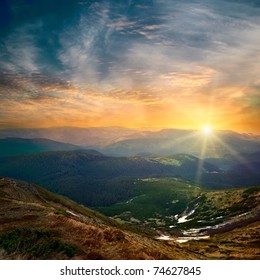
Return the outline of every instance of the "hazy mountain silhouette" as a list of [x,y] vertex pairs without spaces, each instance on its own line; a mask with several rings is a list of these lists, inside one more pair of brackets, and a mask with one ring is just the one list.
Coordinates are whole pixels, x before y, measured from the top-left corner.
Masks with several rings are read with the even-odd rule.
[[32,153],[35,153],[51,151],[67,151],[83,149],[80,147],[75,145],[64,143],[59,142],[47,139],[39,139],[35,138],[35,139],[13,138],[6,138],[4,139],[0,139],[0,157],[14,156]]

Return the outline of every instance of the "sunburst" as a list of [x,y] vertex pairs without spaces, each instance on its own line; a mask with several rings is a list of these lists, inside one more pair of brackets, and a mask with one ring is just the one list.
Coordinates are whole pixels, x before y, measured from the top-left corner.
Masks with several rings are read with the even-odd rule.
[[211,135],[213,132],[213,127],[209,125],[204,125],[202,129],[203,134],[207,136]]

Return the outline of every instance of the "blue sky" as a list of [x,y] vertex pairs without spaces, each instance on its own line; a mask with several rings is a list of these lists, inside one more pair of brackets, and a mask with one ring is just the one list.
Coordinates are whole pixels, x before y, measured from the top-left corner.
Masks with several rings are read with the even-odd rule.
[[[260,63],[260,1],[195,0],[191,1],[171,0],[141,1],[88,1],[48,0],[42,1],[24,0],[2,1],[0,5],[0,100],[4,105],[0,111],[0,126],[5,127],[71,125],[79,126],[122,125],[139,127],[144,126],[170,126],[188,128],[200,127],[204,119],[217,127],[225,129],[233,126],[238,130],[259,131],[257,117],[259,113]],[[126,120],[131,111],[132,121]],[[232,119],[233,115],[239,115],[240,119]]]

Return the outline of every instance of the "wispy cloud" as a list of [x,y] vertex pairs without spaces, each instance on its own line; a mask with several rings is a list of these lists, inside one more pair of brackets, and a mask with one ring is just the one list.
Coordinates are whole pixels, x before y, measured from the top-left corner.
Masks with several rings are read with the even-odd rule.
[[214,69],[203,67],[195,67],[192,71],[185,73],[177,72],[173,72],[165,73],[160,75],[160,78],[169,82],[169,86],[171,86],[181,88],[185,88],[202,87],[207,85],[212,82],[215,71]]
[[[29,31],[33,29],[37,29],[39,25],[27,25],[22,28],[18,28],[11,34],[7,38],[3,45],[4,51],[0,57],[1,58],[0,63],[0,67],[6,71],[17,72],[38,72],[39,68],[37,62],[38,57],[40,50],[35,44],[34,37]],[[7,57],[7,60],[2,58],[4,58],[3,56]]]
[[59,58],[65,70],[68,74],[72,81],[76,82],[81,84],[86,82],[96,82],[98,75],[98,58],[96,52],[96,42],[99,32],[99,26],[91,26],[83,17],[78,25],[77,29],[69,30],[62,34],[61,35],[61,41],[62,47],[59,53]]
[[[132,118],[134,124],[139,125],[160,120],[160,124],[171,122],[178,116],[179,123],[189,125],[191,112],[198,122],[210,114],[217,123],[224,123],[224,119],[231,118],[232,112],[247,120],[248,127],[256,127],[255,122],[250,126],[250,116],[253,120],[259,110],[258,98],[260,94],[259,79],[260,68],[259,64],[260,58],[260,8],[251,1],[245,1],[209,0],[172,1],[164,0],[148,1],[144,4],[131,1],[82,1],[71,4],[65,3],[64,11],[53,10],[49,13],[47,7],[44,13],[34,7],[34,15],[25,19],[21,17],[19,21],[10,23],[0,39],[0,98],[4,105],[0,110],[0,114],[6,117],[0,121],[6,124],[8,118],[14,125],[15,119],[26,120],[27,112],[41,112],[42,120],[48,118],[58,125],[61,119],[68,121],[67,115],[76,123],[77,119],[86,124],[97,123],[115,124],[119,119],[126,119],[130,112],[136,116]],[[16,9],[24,11],[18,2]],[[36,116],[34,123],[40,122],[40,117]]]
[[127,21],[129,20],[125,17],[121,18],[120,18],[115,21],[111,20],[106,24],[107,27],[112,29],[114,31],[119,31],[127,29],[131,29],[135,27],[136,27],[136,22],[132,21]]

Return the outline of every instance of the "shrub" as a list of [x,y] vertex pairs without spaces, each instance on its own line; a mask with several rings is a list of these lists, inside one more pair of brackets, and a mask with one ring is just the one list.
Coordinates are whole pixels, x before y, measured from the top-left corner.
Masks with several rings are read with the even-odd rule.
[[23,254],[27,257],[31,259],[45,259],[50,258],[53,254],[57,253],[61,253],[70,258],[74,256],[76,252],[76,248],[72,245],[51,238],[51,234],[47,231],[26,229],[17,229],[10,232],[0,234],[0,248],[2,248],[9,254],[16,253]]

